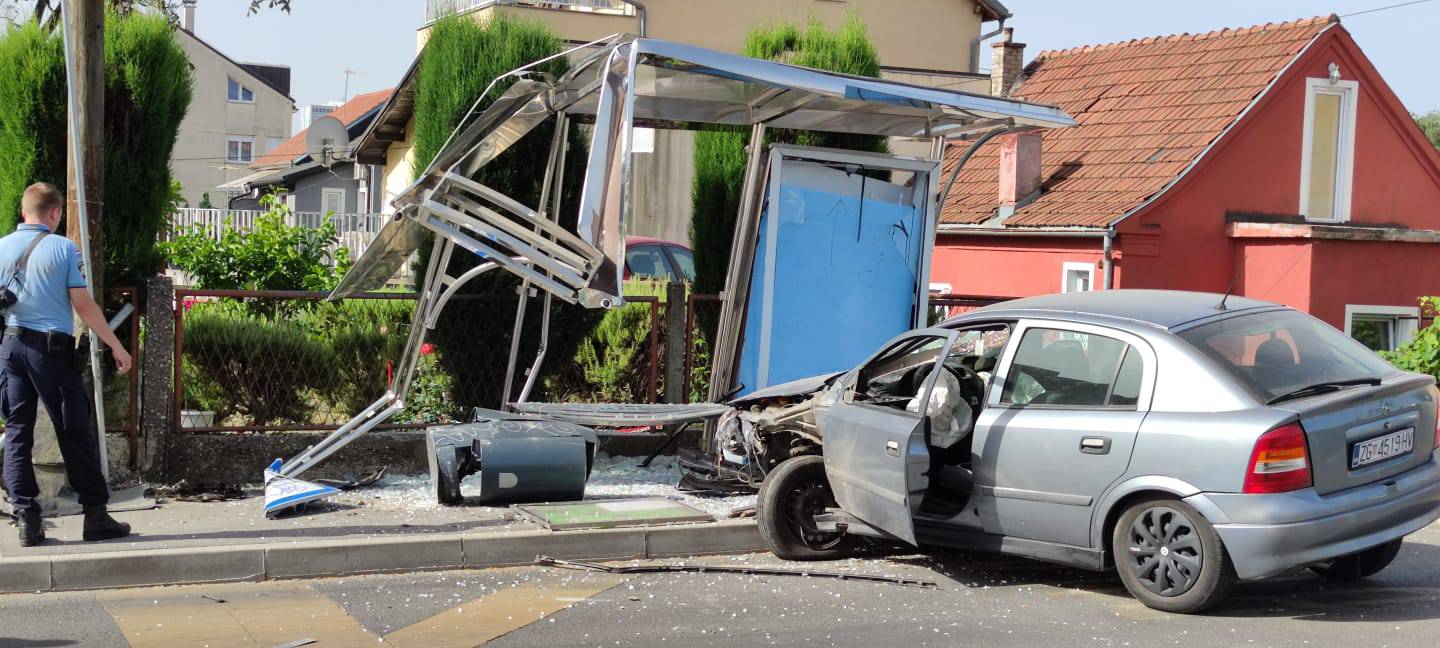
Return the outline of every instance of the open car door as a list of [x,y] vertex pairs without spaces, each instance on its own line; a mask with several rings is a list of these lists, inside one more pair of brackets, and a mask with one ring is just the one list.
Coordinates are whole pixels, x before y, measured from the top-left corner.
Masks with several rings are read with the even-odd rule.
[[943,359],[958,334],[944,329],[919,329],[895,338],[856,370],[850,386],[840,401],[817,415],[822,434],[826,473],[835,497],[842,510],[881,533],[917,545],[912,518],[928,487],[929,456],[927,406]]

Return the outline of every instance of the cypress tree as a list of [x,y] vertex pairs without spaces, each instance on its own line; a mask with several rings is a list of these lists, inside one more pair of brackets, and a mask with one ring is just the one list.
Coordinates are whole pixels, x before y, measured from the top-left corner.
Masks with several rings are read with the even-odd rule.
[[[692,190],[693,214],[691,241],[696,267],[696,291],[702,293],[718,293],[723,289],[740,198],[740,184],[743,178],[748,134],[737,131],[708,131],[696,134],[695,178]],[[751,29],[741,54],[810,68],[878,78],[880,70],[879,58],[858,15],[850,14],[837,30],[827,30],[821,22],[812,19],[805,27],[784,23]],[[811,146],[878,152],[887,151],[886,138],[876,136],[771,129],[765,143],[794,143]]]

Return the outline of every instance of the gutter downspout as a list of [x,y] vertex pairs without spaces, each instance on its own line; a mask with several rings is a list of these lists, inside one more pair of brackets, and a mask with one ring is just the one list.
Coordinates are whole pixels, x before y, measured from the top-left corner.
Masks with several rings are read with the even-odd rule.
[[[970,47],[970,52],[969,73],[978,73],[979,67],[980,46],[983,41],[998,35],[1002,33],[1005,25],[1006,18],[1000,18],[996,29],[990,32],[982,34],[971,40]],[[643,17],[642,19],[642,33],[643,31]]]
[[1103,290],[1109,290],[1113,288],[1114,273],[1113,270],[1113,245],[1116,234],[1113,227],[1109,227],[1104,231],[1103,250]]
[[[620,0],[620,2],[632,6],[637,10],[638,24],[638,36],[642,38],[646,37],[647,33],[646,27],[647,23],[647,11],[645,6],[637,0]],[[978,49],[978,42],[972,46]]]

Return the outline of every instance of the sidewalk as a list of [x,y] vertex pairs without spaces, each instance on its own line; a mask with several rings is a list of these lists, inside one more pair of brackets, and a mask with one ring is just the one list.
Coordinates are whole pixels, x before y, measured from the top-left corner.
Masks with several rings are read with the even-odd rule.
[[0,592],[25,592],[344,575],[362,573],[526,564],[539,554],[572,559],[635,558],[756,551],[762,547],[753,520],[725,520],[729,510],[753,503],[753,497],[696,498],[673,493],[674,459],[661,458],[653,470],[637,470],[634,460],[600,460],[587,491],[587,500],[644,495],[669,495],[716,516],[717,523],[552,532],[519,517],[510,508],[477,506],[443,507],[434,502],[426,477],[388,477],[375,487],[346,492],[299,514],[272,520],[264,518],[258,493],[243,499],[210,503],[165,501],[156,509],[115,514],[135,528],[135,534],[121,541],[82,542],[79,516],[46,519],[48,542],[38,547],[20,548],[13,527],[0,526]]

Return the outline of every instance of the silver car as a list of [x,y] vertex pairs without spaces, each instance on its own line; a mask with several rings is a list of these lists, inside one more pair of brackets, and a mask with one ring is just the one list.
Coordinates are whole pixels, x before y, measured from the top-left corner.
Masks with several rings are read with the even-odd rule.
[[1440,518],[1440,465],[1437,456],[1437,389],[1431,376],[1401,372],[1357,342],[1313,317],[1282,306],[1244,298],[1186,292],[1115,290],[1027,298],[981,309],[895,338],[852,371],[764,389],[736,401],[737,413],[722,421],[719,436],[730,460],[745,462],[761,476],[759,519],[762,536],[775,555],[791,559],[824,559],[845,556],[863,535],[921,545],[993,550],[1096,570],[1116,568],[1129,591],[1147,606],[1173,612],[1197,612],[1224,598],[1233,584],[1305,567],[1331,579],[1354,580],[1377,573],[1395,559],[1403,537]]

